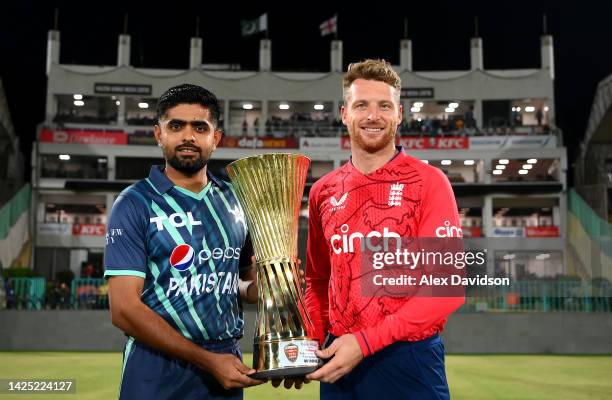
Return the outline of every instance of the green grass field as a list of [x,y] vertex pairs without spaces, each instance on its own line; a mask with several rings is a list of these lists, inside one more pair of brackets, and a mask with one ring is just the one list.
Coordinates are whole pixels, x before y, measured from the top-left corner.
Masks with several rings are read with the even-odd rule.
[[[453,399],[487,400],[500,399],[532,399],[537,400],[558,399],[612,399],[612,356],[552,356],[494,355],[490,356],[470,355],[449,355],[447,359],[447,371]],[[77,395],[0,395],[0,400],[10,399],[23,400],[28,398],[39,399],[110,399],[117,398],[121,360],[121,353],[53,352],[0,352],[0,379],[15,378],[69,378],[76,379]],[[299,391],[273,388],[269,383],[245,391],[245,399],[318,399],[318,383],[311,383]],[[246,363],[250,364],[250,355],[245,355]]]

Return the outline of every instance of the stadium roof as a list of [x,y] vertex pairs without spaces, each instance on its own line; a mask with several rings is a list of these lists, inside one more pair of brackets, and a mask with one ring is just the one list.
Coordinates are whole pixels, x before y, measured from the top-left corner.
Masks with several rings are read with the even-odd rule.
[[612,74],[599,82],[591,110],[584,139],[581,146],[582,155],[584,156],[589,146],[598,143],[612,143]]
[[[0,80],[0,142],[9,141],[7,142],[13,143],[16,138],[14,129],[10,115],[7,101],[4,90],[4,88],[1,78]],[[4,146],[0,146],[0,151],[2,150]]]

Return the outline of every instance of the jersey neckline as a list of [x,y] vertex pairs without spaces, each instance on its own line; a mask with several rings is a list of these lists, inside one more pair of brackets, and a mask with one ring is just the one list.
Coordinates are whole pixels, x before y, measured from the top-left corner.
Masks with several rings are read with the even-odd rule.
[[175,185],[164,173],[165,165],[153,165],[151,168],[149,177],[146,179],[159,194],[163,194],[174,188],[179,188],[184,190],[178,190],[182,193],[193,198],[201,200],[206,194],[213,183],[220,187],[220,182],[208,170],[206,174],[209,181],[207,185],[198,193],[195,193]]
[[196,193],[182,187],[176,185],[172,186],[178,191],[183,194],[193,198],[197,200],[202,200],[206,194],[210,189],[212,185],[212,182],[209,178],[209,181],[202,190],[198,193]]
[[402,146],[395,146],[395,148],[398,152],[388,161],[383,165],[377,169],[371,172],[366,174],[361,171],[356,167],[354,165],[352,161],[352,155],[349,159],[347,163],[351,171],[365,177],[369,177],[383,169],[389,167],[393,163],[401,159],[405,158],[406,154]]

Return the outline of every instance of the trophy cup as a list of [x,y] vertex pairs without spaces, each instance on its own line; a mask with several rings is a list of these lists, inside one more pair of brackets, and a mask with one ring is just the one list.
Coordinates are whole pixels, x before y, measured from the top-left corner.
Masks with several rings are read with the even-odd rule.
[[243,158],[229,164],[227,170],[245,214],[257,262],[257,279],[259,297],[257,307],[257,324],[255,329],[253,367],[257,371],[250,376],[256,379],[273,379],[302,376],[317,369],[321,362],[315,354],[319,343],[306,335],[307,331],[312,332],[312,323],[306,312],[303,293],[300,283],[297,260],[297,235],[302,196],[310,160],[303,155],[275,153]]

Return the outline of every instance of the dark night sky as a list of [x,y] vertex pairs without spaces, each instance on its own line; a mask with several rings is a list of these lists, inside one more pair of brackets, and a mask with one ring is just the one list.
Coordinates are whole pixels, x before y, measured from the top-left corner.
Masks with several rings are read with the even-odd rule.
[[45,63],[47,30],[52,27],[54,7],[59,8],[59,29],[61,33],[61,64],[112,65],[116,63],[117,35],[123,30],[123,14],[129,13],[128,33],[132,35],[132,64],[136,67],[187,68],[189,54],[189,39],[195,31],[195,15],[201,16],[201,36],[204,40],[204,63],[240,63],[244,69],[257,69],[259,37],[241,38],[239,21],[256,17],[268,11],[273,70],[326,71],[329,67],[329,37],[320,38],[317,25],[337,12],[339,17],[339,38],[344,40],[344,64],[368,57],[383,57],[395,64],[399,64],[399,42],[403,33],[403,21],[406,16],[409,22],[409,35],[413,41],[413,66],[415,70],[453,70],[469,68],[469,40],[474,31],[474,16],[479,16],[479,31],[484,43],[484,69],[538,68],[540,64],[539,36],[542,32],[542,13],[548,14],[548,30],[554,36],[555,51],[557,124],[563,131],[571,162],[585,129],[597,83],[612,72],[612,53],[610,45],[612,38],[612,3],[599,2],[519,1],[506,2],[484,1],[406,2],[402,5],[390,2],[354,3],[349,7],[318,6],[305,2],[285,8],[269,7],[261,3],[248,7],[232,2],[217,10],[210,2],[165,2],[173,6],[156,5],[152,2],[80,2],[58,1],[40,2],[24,0],[3,5],[0,11],[0,70],[15,128],[22,139],[22,148],[28,156],[36,125],[43,120],[46,88]]

